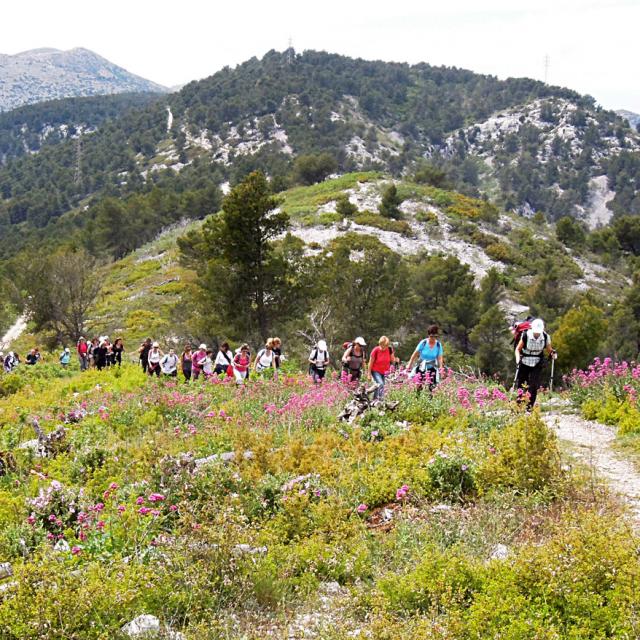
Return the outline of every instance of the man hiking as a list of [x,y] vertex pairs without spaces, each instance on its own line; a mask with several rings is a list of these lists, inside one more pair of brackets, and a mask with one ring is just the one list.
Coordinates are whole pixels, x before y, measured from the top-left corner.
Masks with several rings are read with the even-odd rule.
[[517,345],[515,353],[517,366],[516,381],[516,388],[522,391],[521,399],[528,395],[527,410],[531,411],[535,404],[543,366],[545,353],[551,358],[556,359],[556,352],[552,349],[550,336],[544,331],[544,322],[538,318],[531,323],[531,328],[523,332]]

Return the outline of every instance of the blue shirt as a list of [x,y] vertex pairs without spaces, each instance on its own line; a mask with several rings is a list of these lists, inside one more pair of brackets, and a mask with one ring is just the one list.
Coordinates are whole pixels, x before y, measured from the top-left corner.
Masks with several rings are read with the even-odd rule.
[[437,362],[437,358],[443,355],[443,349],[441,343],[437,340],[433,348],[429,345],[428,339],[425,339],[420,342],[416,348],[419,354],[421,360],[429,362]]

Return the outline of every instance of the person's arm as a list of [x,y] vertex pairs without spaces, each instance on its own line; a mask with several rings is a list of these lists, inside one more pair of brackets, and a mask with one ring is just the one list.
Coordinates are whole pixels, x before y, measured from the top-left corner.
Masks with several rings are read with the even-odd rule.
[[550,338],[548,338],[547,345],[545,349],[547,356],[553,359],[557,358],[557,352],[553,349]]
[[348,348],[347,348],[342,357],[341,361],[346,364],[351,356],[352,351],[353,347],[352,346]]
[[368,372],[365,367],[366,363],[363,357],[363,368],[365,371],[368,379],[371,379],[372,375],[371,371],[377,360],[378,354],[378,350],[377,352],[378,347],[375,347],[370,354],[369,367]]
[[520,362],[521,357],[521,353],[524,347],[524,343],[522,339],[520,339],[515,351],[515,355],[516,363],[519,364]]
[[413,366],[415,360],[419,357],[419,353],[418,350],[415,350],[412,355],[407,365],[408,369],[411,369]]

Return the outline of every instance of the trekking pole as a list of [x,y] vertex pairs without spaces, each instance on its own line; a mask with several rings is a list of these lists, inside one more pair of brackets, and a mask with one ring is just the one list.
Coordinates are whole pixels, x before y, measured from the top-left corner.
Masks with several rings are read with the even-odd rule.
[[515,373],[511,389],[509,390],[512,392],[515,390],[518,376],[520,363],[518,362],[516,365]]
[[551,363],[551,371],[549,389],[550,393],[553,392],[554,373],[555,359],[555,352],[556,351],[552,352]]

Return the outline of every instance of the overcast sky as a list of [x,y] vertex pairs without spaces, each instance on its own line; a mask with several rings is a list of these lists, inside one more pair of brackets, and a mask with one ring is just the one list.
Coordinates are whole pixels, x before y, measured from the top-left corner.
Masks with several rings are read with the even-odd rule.
[[640,59],[640,0],[414,0],[318,0],[314,1],[288,0],[224,2],[213,0],[56,0],[22,0],[3,4],[0,53],[14,54],[31,48],[46,47],[65,49],[81,46],[92,50],[132,72],[170,87],[210,75],[226,65],[233,66],[253,56],[260,57],[270,49],[285,50],[291,37],[295,50],[318,49],[362,58],[450,65],[501,77],[524,76],[545,80],[545,55],[549,56],[548,81],[593,95],[606,108],[624,108],[640,112],[640,90],[635,69]]

